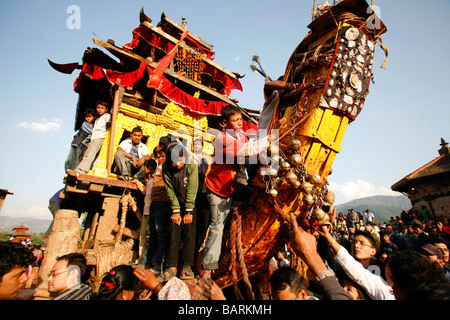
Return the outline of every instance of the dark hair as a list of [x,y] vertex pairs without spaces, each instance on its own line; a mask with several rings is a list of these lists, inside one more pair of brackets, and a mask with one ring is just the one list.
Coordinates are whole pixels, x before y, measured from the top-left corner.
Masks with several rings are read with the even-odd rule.
[[70,253],[65,255],[64,255],[57,258],[56,261],[66,260],[67,262],[67,267],[73,266],[77,266],[79,269],[81,281],[84,282],[83,276],[86,274],[87,267],[86,264],[86,259],[84,255],[80,253]]
[[370,242],[371,246],[375,249],[377,249],[376,244],[373,237],[372,236],[368,231],[362,230],[357,230],[354,235],[354,238],[359,235],[365,237]]
[[141,127],[137,126],[133,128],[131,132],[131,133],[135,132],[139,132],[142,133],[143,131]]
[[139,296],[138,292],[143,289],[142,285],[138,278],[134,275],[133,271],[133,267],[126,265],[120,265],[115,267],[108,273],[104,276],[100,285],[97,297],[98,300],[113,300],[124,290],[134,290],[135,292],[134,299],[137,299]]
[[443,283],[447,282],[443,269],[436,263],[429,260],[418,252],[414,251],[403,250],[401,251],[396,251],[389,255],[387,263],[390,268],[392,276],[399,287],[409,291],[417,287],[423,283],[431,284],[434,283]]
[[172,164],[178,159],[185,156],[185,160],[187,164],[188,158],[188,152],[187,150],[181,143],[177,142],[173,142],[169,144],[169,145],[166,152],[166,160],[169,170],[173,170]]
[[360,285],[350,278],[347,274],[343,273],[344,274],[340,276],[338,280],[339,283],[343,288],[345,285],[346,280],[349,284],[355,288],[358,294],[358,299],[361,300],[369,300],[369,297],[365,291]]
[[109,105],[106,101],[102,100],[98,100],[96,103],[96,106],[99,105],[105,106],[108,110],[109,109]]
[[161,149],[162,147],[163,152],[166,153],[168,145],[170,144],[171,140],[169,136],[168,135],[166,136],[161,137],[158,144]]
[[447,243],[443,238],[438,236],[439,237],[431,237],[427,238],[426,243],[433,244],[437,243],[441,243],[446,245],[448,248]]
[[272,276],[271,276],[269,281],[273,291],[280,291],[286,289],[286,286],[289,286],[292,293],[297,293],[304,289],[306,290],[306,286],[304,281],[302,277],[299,272],[294,269],[290,267],[283,267],[273,272]]
[[221,109],[221,116],[223,120],[227,120],[228,121],[231,116],[237,114],[242,114],[242,111],[237,107],[231,105],[227,105]]
[[147,168],[153,168],[151,169],[156,170],[157,166],[157,163],[155,159],[149,159],[145,161],[144,166]]
[[27,267],[35,262],[36,260],[31,250],[30,250],[20,243],[16,243],[8,241],[3,241],[5,242],[0,242],[0,283],[4,275],[8,273],[16,267]]
[[84,112],[84,116],[86,117],[87,115],[91,115],[95,117],[96,115],[96,111],[90,108],[87,108]]
[[450,282],[444,283],[431,283],[433,284],[423,283],[421,284],[409,292],[406,297],[406,300],[450,300]]

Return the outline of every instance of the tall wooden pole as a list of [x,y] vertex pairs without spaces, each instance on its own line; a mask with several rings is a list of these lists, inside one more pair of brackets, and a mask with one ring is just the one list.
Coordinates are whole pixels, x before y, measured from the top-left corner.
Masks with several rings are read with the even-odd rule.
[[114,102],[113,107],[111,113],[112,117],[111,122],[111,129],[109,146],[109,150],[107,162],[107,177],[109,178],[111,171],[113,160],[113,152],[115,136],[116,127],[116,123],[118,111],[121,104],[124,91],[124,87],[123,86],[119,86],[115,93]]
[[313,7],[312,15],[312,19],[313,21],[315,17],[316,5],[316,0],[314,0]]

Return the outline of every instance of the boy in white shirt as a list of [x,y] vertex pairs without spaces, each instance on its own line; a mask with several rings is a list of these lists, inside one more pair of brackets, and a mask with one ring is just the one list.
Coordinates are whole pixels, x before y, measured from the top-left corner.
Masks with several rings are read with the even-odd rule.
[[[395,300],[394,294],[390,285],[378,274],[374,274],[369,270],[371,257],[375,255],[377,251],[375,247],[375,243],[372,236],[368,232],[362,231],[357,232],[352,240],[352,255],[343,247],[339,244],[329,232],[327,228],[319,228],[318,231],[320,235],[324,237],[335,254],[335,260],[343,269],[350,278],[364,289],[367,294],[374,300]],[[333,222],[336,215],[336,209],[334,208],[331,213],[330,217]]]
[[105,138],[108,130],[110,126],[111,116],[108,112],[108,104],[104,101],[98,101],[97,104],[96,109],[98,117],[95,121],[91,137],[91,141],[88,148],[85,152],[83,159],[74,170],[77,173],[87,173],[90,169],[93,163],[96,159]]

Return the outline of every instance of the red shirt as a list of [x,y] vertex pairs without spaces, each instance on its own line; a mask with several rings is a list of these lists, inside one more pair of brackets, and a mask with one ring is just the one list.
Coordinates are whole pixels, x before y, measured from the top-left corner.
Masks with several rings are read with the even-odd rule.
[[244,143],[249,139],[240,132],[236,131],[235,135],[233,136],[225,131],[221,131],[216,137],[213,143],[214,149],[213,163],[211,165],[205,179],[205,184],[208,189],[214,193],[222,197],[229,197],[235,192],[236,186],[235,177],[239,168],[236,157],[237,151],[243,147]]

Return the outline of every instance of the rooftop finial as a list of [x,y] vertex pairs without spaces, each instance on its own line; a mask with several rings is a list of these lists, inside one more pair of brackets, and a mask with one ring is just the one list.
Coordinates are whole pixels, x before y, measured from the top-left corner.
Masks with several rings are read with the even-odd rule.
[[441,155],[445,155],[443,154],[449,155],[450,153],[450,148],[447,142],[441,137],[441,145],[440,143],[441,149],[439,149],[439,154]]

